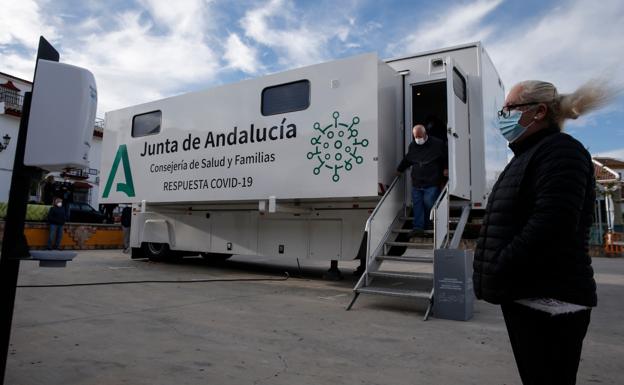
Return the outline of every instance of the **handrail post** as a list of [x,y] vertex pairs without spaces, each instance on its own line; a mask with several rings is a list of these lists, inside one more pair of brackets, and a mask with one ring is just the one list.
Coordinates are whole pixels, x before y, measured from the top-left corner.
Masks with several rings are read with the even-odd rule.
[[[449,188],[448,190],[449,184],[447,182],[434,204],[434,205],[430,212],[430,218],[433,222],[434,226],[433,225],[434,231],[433,237],[434,243],[434,247],[437,248],[438,231],[437,220],[439,215],[438,211],[443,200],[446,199],[448,200]],[[448,222],[447,227],[445,237],[448,237]]]

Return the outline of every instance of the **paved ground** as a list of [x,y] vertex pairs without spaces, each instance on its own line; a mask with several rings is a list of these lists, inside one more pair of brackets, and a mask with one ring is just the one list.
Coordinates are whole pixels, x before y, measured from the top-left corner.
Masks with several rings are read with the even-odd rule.
[[[231,282],[179,284],[143,284],[79,287],[18,289],[6,384],[24,385],[123,384],[316,384],[520,384],[499,308],[480,302],[476,304],[474,320],[467,322],[437,320],[421,321],[424,304],[382,297],[362,297],[351,312],[343,311],[351,297],[352,277],[336,283],[320,280],[325,265],[306,264],[300,272],[295,264],[285,264],[278,260],[265,260],[260,264],[238,256],[220,266],[189,258],[179,263],[157,263],[134,261],[117,251],[84,251],[65,269],[38,268],[34,263],[23,263],[19,284],[35,284],[156,279],[243,278],[278,277],[285,270],[298,277],[280,282]],[[624,373],[624,259],[594,259],[598,276],[600,305],[594,311],[577,383],[622,384]],[[346,273],[355,265],[344,264]]]

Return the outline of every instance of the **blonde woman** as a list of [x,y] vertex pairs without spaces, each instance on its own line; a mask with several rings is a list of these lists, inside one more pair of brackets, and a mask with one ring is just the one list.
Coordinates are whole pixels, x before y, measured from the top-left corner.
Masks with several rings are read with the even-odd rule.
[[553,84],[541,81],[525,81],[513,86],[499,114],[498,124],[501,133],[508,141],[514,157],[500,176],[492,191],[475,253],[474,268],[474,287],[477,298],[496,304],[500,304],[521,378],[524,384],[575,384],[583,342],[590,320],[591,308],[597,305],[596,286],[588,250],[588,237],[594,210],[595,180],[591,156],[579,141],[562,132],[564,122],[605,105],[615,94],[602,82],[589,82],[571,94],[560,95]]

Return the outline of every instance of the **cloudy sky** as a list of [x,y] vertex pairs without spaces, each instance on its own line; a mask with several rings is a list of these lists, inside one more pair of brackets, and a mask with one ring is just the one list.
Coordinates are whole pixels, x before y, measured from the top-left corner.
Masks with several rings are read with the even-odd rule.
[[[539,79],[554,82],[561,92],[570,92],[590,78],[604,77],[616,85],[624,85],[624,0],[522,0],[431,1],[327,0],[304,1],[284,0],[107,0],[0,0],[0,71],[31,80],[38,36],[43,34],[61,53],[61,61],[89,68],[97,78],[99,96],[99,117],[107,111],[164,97],[360,53],[375,51],[384,59],[479,40],[484,43],[508,89],[518,80]],[[624,158],[624,96],[609,107],[568,124],[567,130],[586,144],[592,153],[601,153]]]

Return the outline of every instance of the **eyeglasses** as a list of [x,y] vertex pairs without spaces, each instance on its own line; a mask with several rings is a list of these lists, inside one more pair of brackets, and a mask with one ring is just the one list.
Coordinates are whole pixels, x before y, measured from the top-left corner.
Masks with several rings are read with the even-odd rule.
[[516,109],[520,107],[539,104],[544,102],[527,102],[529,103],[514,104],[510,104],[502,107],[502,108],[498,113],[498,117],[509,118],[511,111]]

